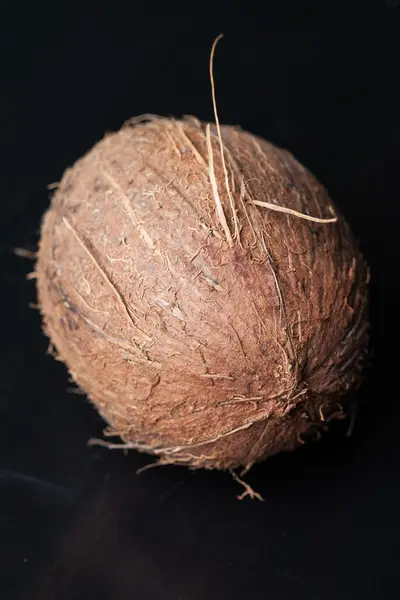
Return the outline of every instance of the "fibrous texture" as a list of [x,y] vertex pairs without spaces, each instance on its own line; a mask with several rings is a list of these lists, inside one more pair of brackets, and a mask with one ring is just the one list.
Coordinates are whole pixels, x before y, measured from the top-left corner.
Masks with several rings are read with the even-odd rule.
[[36,270],[39,297],[45,329],[73,377],[111,427],[108,433],[120,436],[126,445],[158,455],[163,462],[222,468],[246,467],[281,450],[291,450],[334,418],[343,416],[349,402],[344,395],[358,385],[367,342],[367,269],[347,225],[320,184],[292,155],[257,137],[233,127],[222,126],[220,141],[216,128],[193,119],[175,120],[153,117],[146,122],[132,121],[118,132],[107,136],[65,173],[44,220]]

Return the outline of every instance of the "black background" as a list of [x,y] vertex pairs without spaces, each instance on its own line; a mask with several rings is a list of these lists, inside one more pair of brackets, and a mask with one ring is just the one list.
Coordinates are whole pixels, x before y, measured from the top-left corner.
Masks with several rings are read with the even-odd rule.
[[[185,600],[220,599],[316,600],[400,598],[398,575],[400,494],[397,488],[400,467],[398,362],[400,150],[400,11],[395,2],[377,2],[367,14],[375,20],[361,26],[367,7],[339,9],[337,3],[324,3],[324,25],[305,3],[266,3],[264,14],[252,22],[269,26],[261,32],[243,30],[247,20],[233,6],[217,19],[195,2],[192,16],[167,19],[152,5],[147,16],[135,5],[123,8],[110,3],[71,2],[63,8],[17,2],[1,4],[0,193],[0,445],[0,597],[7,599]],[[216,50],[215,72],[220,120],[239,125],[291,150],[325,185],[351,223],[372,268],[373,365],[360,395],[361,406],[352,437],[347,438],[343,426],[295,454],[280,456],[254,468],[247,478],[266,501],[236,500],[240,487],[226,474],[167,467],[134,474],[149,459],[134,452],[127,455],[85,445],[90,437],[101,436],[103,424],[84,396],[72,394],[66,369],[46,354],[48,342],[41,332],[39,314],[27,306],[35,300],[34,283],[25,279],[33,264],[12,254],[15,246],[35,250],[41,216],[49,201],[46,187],[107,131],[117,129],[128,117],[146,112],[168,115],[194,114],[205,120],[213,120],[207,67],[211,42],[222,29],[226,35]],[[335,29],[331,16],[336,14],[339,25]]]

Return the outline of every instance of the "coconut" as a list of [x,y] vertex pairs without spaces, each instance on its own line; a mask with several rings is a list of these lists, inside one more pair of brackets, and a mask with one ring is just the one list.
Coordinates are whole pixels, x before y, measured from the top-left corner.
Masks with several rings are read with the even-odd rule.
[[83,389],[110,427],[105,433],[122,437],[122,446],[156,454],[162,462],[223,469],[246,467],[278,452],[292,449],[320,432],[332,418],[342,418],[352,404],[352,391],[359,385],[367,341],[367,304],[368,270],[346,222],[318,181],[288,152],[238,128],[200,123],[196,118],[173,119],[150,117],[131,121],[119,131],[108,135],[65,172],[43,221],[36,273],[44,328],[76,383]]

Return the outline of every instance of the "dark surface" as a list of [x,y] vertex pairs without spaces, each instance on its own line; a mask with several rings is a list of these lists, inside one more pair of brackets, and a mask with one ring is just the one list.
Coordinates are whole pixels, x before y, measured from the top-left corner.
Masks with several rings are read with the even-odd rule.
[[95,143],[105,131],[118,128],[129,116],[145,112],[179,115],[190,112],[205,120],[212,119],[208,71],[209,49],[220,25],[196,28],[197,15],[172,32],[161,22],[142,33],[135,26],[136,14],[110,12],[98,5],[90,11],[72,5],[60,15],[37,12],[36,4],[3,3],[1,23],[1,155],[0,270],[1,281],[0,440],[0,597],[4,599],[84,600],[157,599],[187,600],[248,598],[275,600],[367,600],[399,598],[399,471],[398,312],[400,125],[400,81],[399,10],[376,2],[376,20],[383,18],[382,35],[322,32],[320,27],[301,29],[303,12],[287,3],[263,15],[282,30],[288,13],[292,24],[298,16],[298,29],[277,33],[230,32],[226,23],[221,26],[226,35],[217,49],[215,71],[220,120],[238,124],[291,150],[326,186],[355,229],[372,269],[374,365],[360,394],[361,406],[352,437],[347,439],[345,426],[293,455],[281,456],[253,469],[247,479],[266,501],[235,500],[240,488],[227,474],[189,471],[173,467],[154,469],[136,477],[135,470],[149,461],[134,451],[128,455],[85,445],[90,436],[101,436],[103,424],[84,396],[72,394],[65,368],[46,354],[47,341],[41,332],[39,314],[27,306],[35,300],[34,283],[25,279],[33,264],[12,254],[15,246],[35,250],[40,219],[48,204],[47,183],[59,180],[64,169]]

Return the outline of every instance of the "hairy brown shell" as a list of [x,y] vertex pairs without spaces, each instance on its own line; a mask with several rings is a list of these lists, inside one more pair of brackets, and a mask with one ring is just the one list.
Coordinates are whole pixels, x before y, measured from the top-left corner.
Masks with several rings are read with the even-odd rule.
[[347,401],[343,396],[358,384],[367,341],[367,269],[346,223],[316,179],[287,152],[235,127],[222,127],[223,154],[216,130],[192,118],[180,121],[156,118],[146,122],[136,121],[107,136],[71,168],[66,171],[43,222],[37,269],[38,292],[46,331],[77,384],[83,388],[116,435],[132,447],[159,455],[163,461],[223,469],[249,465],[279,451],[293,449],[331,419],[343,415]]

